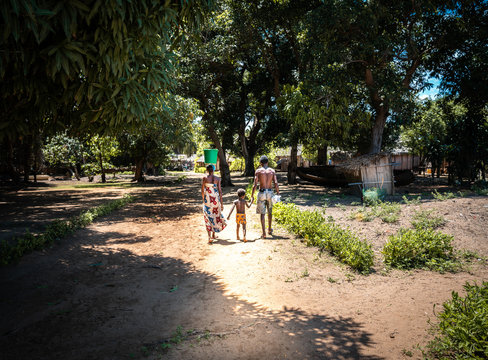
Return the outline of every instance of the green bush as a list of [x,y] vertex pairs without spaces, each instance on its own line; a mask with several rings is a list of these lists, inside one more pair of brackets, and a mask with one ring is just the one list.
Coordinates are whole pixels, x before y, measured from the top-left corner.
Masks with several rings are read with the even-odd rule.
[[452,292],[452,299],[443,304],[443,311],[437,315],[439,322],[433,329],[436,336],[427,346],[427,351],[423,354],[430,359],[488,359],[488,282],[483,282],[482,286],[465,284],[466,295],[463,299],[457,292]]
[[206,171],[206,167],[195,166],[194,171],[196,173],[205,173]]
[[373,206],[369,208],[364,206],[351,214],[349,217],[356,220],[366,222],[372,221],[376,217],[380,218],[383,222],[390,223],[398,222],[401,211],[401,207],[399,203],[383,202],[380,201]]
[[349,229],[344,229],[334,223],[325,221],[322,215],[319,211],[300,211],[298,207],[294,204],[277,203],[273,208],[273,213],[277,222],[283,225],[289,231],[305,239],[308,245],[316,246],[323,250],[327,251],[338,258],[342,262],[363,273],[369,272],[374,262],[374,254],[372,249],[372,245],[360,239]]
[[23,236],[7,241],[6,240],[0,241],[0,265],[6,265],[14,262],[21,258],[24,254],[41,249],[48,245],[60,240],[71,233],[92,223],[95,218],[106,215],[111,212],[124,206],[134,200],[133,196],[129,195],[124,195],[124,197],[109,202],[92,209],[87,210],[76,216],[64,221],[57,220],[50,223],[45,229],[43,233],[36,235],[31,234],[28,230]]
[[444,225],[446,221],[442,216],[435,214],[433,209],[429,210],[425,210],[415,211],[411,222],[415,229],[435,229],[440,227]]
[[430,194],[437,200],[442,201],[454,198],[456,197],[454,193],[450,192],[440,193],[436,190],[435,190]]
[[426,267],[432,270],[442,271],[455,269],[456,264],[452,244],[453,237],[430,229],[402,229],[395,235],[390,236],[382,251],[384,258],[385,264],[399,269],[422,268]]
[[240,157],[234,159],[229,167],[229,170],[232,172],[236,172],[238,171],[243,172],[245,168],[245,163],[244,158]]
[[371,188],[367,189],[363,189],[362,193],[363,197],[363,201],[366,206],[372,206],[378,204],[378,203],[383,201],[386,195],[387,194],[385,189],[379,188]]

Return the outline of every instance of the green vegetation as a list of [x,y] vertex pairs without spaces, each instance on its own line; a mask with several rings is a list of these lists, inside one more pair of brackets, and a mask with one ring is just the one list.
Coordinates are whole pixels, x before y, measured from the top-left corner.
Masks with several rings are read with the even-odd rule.
[[23,255],[32,251],[41,249],[48,245],[60,240],[67,235],[90,224],[97,218],[108,214],[115,210],[119,209],[129,203],[134,201],[134,197],[130,195],[125,195],[122,198],[111,201],[107,203],[82,212],[81,214],[64,221],[55,221],[49,224],[45,229],[43,233],[36,235],[32,234],[28,231],[21,237],[15,238],[10,241],[0,241],[0,265],[6,265],[14,262],[21,258]]
[[277,222],[283,225],[289,231],[306,240],[307,245],[317,246],[335,256],[342,262],[350,266],[354,269],[362,273],[368,273],[373,265],[374,260],[374,256],[371,245],[360,239],[350,229],[344,229],[333,223],[325,221],[322,215],[319,211],[300,211],[298,207],[294,204],[277,203],[274,208],[274,215]]
[[458,270],[459,264],[455,257],[452,245],[453,237],[430,229],[401,229],[397,234],[390,236],[382,251],[385,264],[395,268],[403,269],[420,268],[426,268],[441,272]]
[[466,297],[459,296],[458,292],[452,292],[452,298],[443,304],[443,311],[438,314],[439,323],[432,327],[435,337],[427,346],[424,356],[429,359],[488,359],[488,282],[483,282],[481,286],[467,284],[463,285],[466,292]]
[[393,223],[398,221],[401,212],[401,208],[400,204],[396,203],[388,202],[380,202],[373,206],[368,208],[364,206],[349,215],[349,218],[358,220],[359,221],[367,222],[371,221],[376,217],[380,218],[383,222],[388,223]]
[[436,200],[441,201],[442,201],[450,199],[454,198],[457,196],[452,192],[448,192],[440,193],[436,190],[435,189],[432,193],[432,195]]
[[444,225],[447,221],[440,215],[436,215],[434,209],[424,210],[415,211],[411,222],[414,228],[418,230],[425,229],[435,229],[440,227]]
[[419,205],[421,202],[421,196],[413,197],[409,197],[405,195],[402,198],[405,204],[408,205]]

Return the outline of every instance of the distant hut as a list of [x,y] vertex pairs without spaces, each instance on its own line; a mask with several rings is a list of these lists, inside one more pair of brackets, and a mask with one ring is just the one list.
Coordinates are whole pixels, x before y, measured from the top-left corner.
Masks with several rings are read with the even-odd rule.
[[393,165],[391,161],[391,154],[387,153],[379,153],[377,154],[369,154],[350,159],[340,164],[336,165],[337,170],[341,172],[350,183],[350,185],[356,185],[360,186],[364,189],[373,188],[383,188],[389,195],[394,194],[394,184]]

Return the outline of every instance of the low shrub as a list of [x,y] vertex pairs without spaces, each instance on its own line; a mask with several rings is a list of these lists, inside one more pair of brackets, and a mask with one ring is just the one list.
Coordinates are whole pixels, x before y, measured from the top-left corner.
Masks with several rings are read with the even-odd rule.
[[425,210],[415,211],[411,221],[412,226],[416,229],[435,229],[440,227],[444,225],[447,221],[440,215],[436,215],[433,209],[429,210]]
[[31,234],[28,230],[23,236],[15,238],[10,241],[0,241],[0,265],[6,265],[14,262],[21,258],[24,254],[41,249],[57,241],[75,231],[92,223],[95,218],[106,215],[115,210],[121,208],[130,202],[134,201],[134,197],[130,195],[123,195],[125,196],[94,208],[84,211],[79,215],[63,221],[57,220],[50,223],[45,229],[43,233],[36,235]]
[[435,190],[430,194],[437,200],[442,201],[454,198],[457,196],[454,193],[450,192],[440,193],[436,190]]
[[326,250],[341,261],[356,270],[363,273],[369,272],[374,262],[374,254],[372,249],[372,245],[360,239],[349,229],[344,229],[332,222],[326,222],[320,212],[316,210],[312,211],[302,211],[294,204],[277,203],[273,208],[273,211],[276,221],[281,224],[289,231],[306,240],[307,245],[316,246],[322,250]]
[[366,207],[364,206],[351,214],[349,217],[356,220],[366,222],[372,221],[376,217],[380,218],[383,222],[390,223],[398,222],[401,211],[401,205],[397,203],[385,202],[379,202],[371,207]]
[[451,271],[455,270],[457,266],[452,245],[453,237],[449,235],[429,229],[402,229],[395,235],[390,236],[382,251],[384,258],[385,264],[399,269],[422,268],[428,268],[432,270],[442,271]]
[[206,167],[195,166],[194,171],[196,173],[205,173],[206,171]]
[[447,301],[443,305],[443,311],[438,314],[439,323],[432,327],[435,337],[427,346],[424,356],[429,359],[488,359],[488,282],[483,282],[481,286],[465,283],[464,288],[466,291],[466,296],[462,297],[456,292],[452,292],[452,299]]
[[417,205],[421,203],[421,196],[413,197],[414,196],[409,197],[406,195],[405,194],[402,198],[405,204],[408,205]]

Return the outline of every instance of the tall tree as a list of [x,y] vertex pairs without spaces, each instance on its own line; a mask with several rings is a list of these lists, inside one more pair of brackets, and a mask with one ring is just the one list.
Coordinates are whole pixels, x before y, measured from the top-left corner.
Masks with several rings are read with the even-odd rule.
[[155,115],[153,109],[159,98],[171,87],[173,77],[168,74],[174,71],[174,59],[172,46],[184,29],[190,29],[199,24],[212,5],[212,0],[165,1],[145,0],[132,2],[95,0],[62,2],[51,0],[33,0],[27,1],[14,0],[0,3],[0,50],[0,142],[16,143],[20,137],[30,139],[32,130],[39,128],[41,123],[48,122],[55,131],[69,126],[82,131],[109,132],[115,129],[135,128]]
[[443,36],[427,25],[440,23],[450,11],[453,3],[440,0],[400,1],[396,2],[380,0],[369,1],[351,0],[325,0],[322,5],[309,13],[306,22],[305,48],[308,52],[307,61],[316,69],[315,74],[333,79],[335,89],[352,84],[357,87],[345,98],[353,104],[359,96],[368,101],[371,114],[371,133],[368,151],[373,153],[381,151],[384,128],[390,115],[402,108],[402,104],[410,99],[414,93],[422,88],[424,81],[425,60],[429,54],[445,40]]

